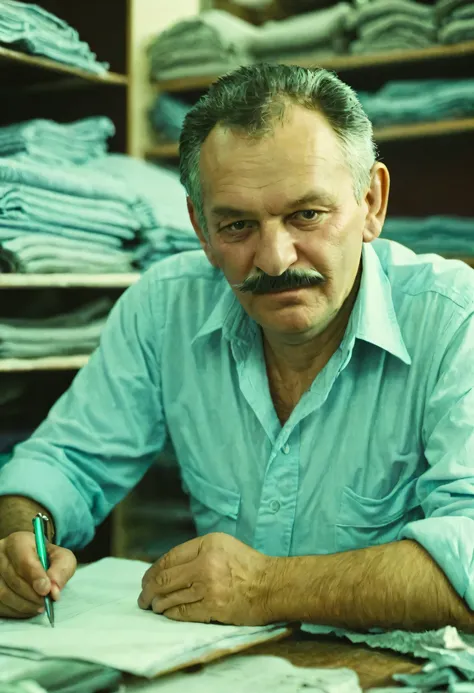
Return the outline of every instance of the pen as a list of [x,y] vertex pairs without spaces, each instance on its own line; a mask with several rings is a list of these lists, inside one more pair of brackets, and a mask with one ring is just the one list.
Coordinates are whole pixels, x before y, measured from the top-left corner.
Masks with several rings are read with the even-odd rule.
[[[49,567],[49,563],[46,545],[46,524],[48,521],[48,517],[40,513],[38,513],[32,521],[34,530],[37,552],[41,563],[45,571],[47,571]],[[48,594],[44,599],[45,603],[45,609],[49,620],[52,627],[54,627],[54,616],[53,603],[51,598]]]

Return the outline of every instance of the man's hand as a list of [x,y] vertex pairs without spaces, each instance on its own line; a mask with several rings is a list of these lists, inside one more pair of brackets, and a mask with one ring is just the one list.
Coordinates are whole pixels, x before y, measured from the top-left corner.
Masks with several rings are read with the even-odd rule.
[[11,534],[0,541],[0,618],[26,618],[34,616],[44,611],[44,596],[49,594],[56,602],[60,597],[60,591],[75,572],[77,563],[74,554],[67,549],[48,543],[46,544],[50,563],[50,568],[45,572],[37,555],[34,532],[20,531]]
[[273,621],[267,610],[267,590],[266,580],[269,565],[274,559],[258,552],[231,536],[221,533],[213,533],[194,539],[174,548],[149,568],[142,579],[142,591],[137,602],[141,609],[151,608],[154,612],[178,621],[207,622],[213,621],[225,624],[244,625],[262,625]]

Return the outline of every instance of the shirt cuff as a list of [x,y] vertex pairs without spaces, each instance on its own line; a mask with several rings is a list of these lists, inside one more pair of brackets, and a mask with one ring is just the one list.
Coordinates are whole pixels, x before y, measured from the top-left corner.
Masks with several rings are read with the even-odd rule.
[[413,539],[423,546],[443,571],[455,590],[466,602],[470,609],[474,611],[474,519],[463,516],[445,516],[443,517],[432,517],[415,521],[408,524],[400,531],[399,539]]
[[94,526],[90,511],[84,499],[65,475],[53,466],[45,462],[15,458],[0,469],[0,496],[11,495],[20,495],[31,499],[42,505],[52,516],[56,529],[55,544],[71,548],[81,548],[91,541],[94,535]]

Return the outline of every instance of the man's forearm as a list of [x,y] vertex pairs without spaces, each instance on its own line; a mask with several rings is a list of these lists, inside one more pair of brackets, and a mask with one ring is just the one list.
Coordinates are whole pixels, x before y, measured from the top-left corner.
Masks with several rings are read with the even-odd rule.
[[0,496],[0,540],[14,532],[21,531],[33,531],[32,521],[35,515],[40,512],[46,514],[50,520],[48,524],[48,540],[53,540],[54,530],[53,519],[51,515],[43,506],[28,498],[21,496],[10,496]]
[[373,627],[419,631],[453,625],[464,631],[474,632],[474,614],[453,588],[443,572],[421,545],[411,539],[337,554],[272,559],[267,583],[268,611],[272,620],[313,622],[322,625],[332,625],[353,630],[366,630]]

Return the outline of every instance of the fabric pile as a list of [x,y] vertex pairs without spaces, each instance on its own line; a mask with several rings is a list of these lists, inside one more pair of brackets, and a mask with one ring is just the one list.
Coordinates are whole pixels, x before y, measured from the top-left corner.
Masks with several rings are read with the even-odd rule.
[[419,122],[426,122],[471,116],[474,114],[474,79],[447,79],[443,80],[430,79],[420,80],[390,81],[375,93],[359,92],[358,96],[368,116],[374,125],[381,126]]
[[165,92],[158,94],[149,114],[151,125],[161,140],[162,139],[171,142],[178,142],[186,115],[191,107],[175,97]]
[[193,18],[178,22],[158,35],[147,48],[152,78],[159,80],[177,79],[185,76],[221,74],[251,62],[251,57],[248,51],[249,43],[258,32],[258,28],[241,19],[221,10],[208,10]]
[[74,66],[96,74],[103,74],[107,72],[110,64],[103,62],[99,62],[87,43],[80,40],[78,32],[62,20],[37,5],[20,2],[16,0],[0,0],[0,44],[30,54],[45,56],[56,61]]
[[178,173],[174,170],[150,164],[146,162],[119,154],[113,154],[90,163],[89,169],[116,177],[126,185],[129,191],[141,199],[141,203],[146,207],[149,218],[140,235],[140,242],[134,253],[135,264],[139,269],[144,270],[154,263],[176,253],[199,249],[201,245],[190,221],[186,206],[186,193],[180,182]]
[[98,346],[101,333],[114,302],[110,298],[103,297],[66,313],[44,318],[0,318],[0,358],[39,358],[49,356],[63,356],[90,353]]
[[329,7],[288,18],[283,20],[266,22],[255,34],[249,45],[249,50],[255,62],[265,61],[276,62],[301,57],[306,54],[317,57],[330,56],[347,52],[349,41],[349,31],[355,20],[356,11],[348,2],[339,2]]
[[87,163],[92,159],[107,154],[107,140],[115,134],[115,128],[113,123],[108,117],[100,116],[83,119],[70,123],[58,123],[52,120],[38,119],[11,124],[0,128],[0,156],[14,156],[18,159],[23,158],[61,166],[67,164],[81,165]]
[[364,54],[374,52],[382,52],[400,49],[421,49],[435,44],[437,40],[437,31],[434,13],[431,6],[422,4],[413,0],[374,0],[358,5],[353,18],[353,26],[357,39],[350,44],[350,52],[354,54]]
[[438,41],[442,44],[453,44],[473,40],[474,38],[474,2],[471,0],[438,0],[434,7],[434,11],[438,25]]
[[383,237],[399,243],[411,249],[417,253],[438,253],[442,255],[463,255],[472,256],[474,252],[474,218],[451,217],[438,215],[424,218],[404,217],[387,218],[384,224],[382,233]]

